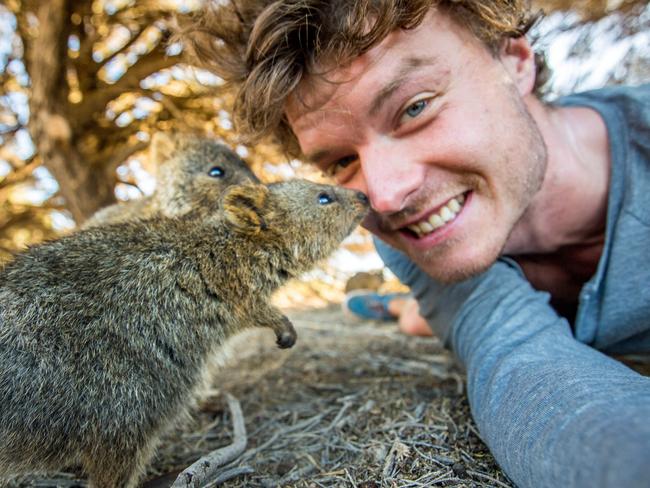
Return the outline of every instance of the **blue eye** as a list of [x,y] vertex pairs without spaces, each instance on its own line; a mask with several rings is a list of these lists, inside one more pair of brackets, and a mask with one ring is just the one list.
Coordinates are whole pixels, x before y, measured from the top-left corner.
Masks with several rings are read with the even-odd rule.
[[334,196],[331,195],[325,192],[323,192],[318,195],[318,203],[321,205],[327,205],[334,202],[335,200]]
[[225,175],[225,171],[222,167],[218,166],[215,166],[210,169],[208,173],[210,177],[220,178],[224,176]]
[[410,105],[405,111],[405,114],[409,116],[410,117],[415,117],[421,113],[427,105],[427,100],[419,100]]
[[347,156],[336,161],[336,166],[343,168],[347,167],[348,166],[357,159],[357,155],[350,155],[352,156]]

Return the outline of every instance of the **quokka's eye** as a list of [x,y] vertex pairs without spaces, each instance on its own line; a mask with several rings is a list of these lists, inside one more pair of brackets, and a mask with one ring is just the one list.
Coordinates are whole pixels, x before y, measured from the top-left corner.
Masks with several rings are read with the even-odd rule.
[[327,205],[334,202],[336,200],[334,195],[331,194],[326,192],[320,192],[318,196],[318,203],[321,205]]
[[214,166],[209,170],[208,175],[215,178],[222,178],[226,173],[224,169],[222,167],[218,166]]

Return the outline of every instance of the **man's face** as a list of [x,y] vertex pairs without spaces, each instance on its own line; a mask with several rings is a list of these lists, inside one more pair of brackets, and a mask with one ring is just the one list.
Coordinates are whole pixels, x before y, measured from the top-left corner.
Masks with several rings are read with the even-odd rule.
[[366,192],[373,208],[364,225],[383,240],[404,252],[431,276],[443,281],[459,280],[486,269],[502,252],[511,233],[542,183],[546,162],[546,150],[538,128],[526,108],[523,97],[530,96],[511,73],[517,62],[505,54],[495,57],[477,40],[440,13],[430,13],[418,28],[410,31],[395,31],[380,44],[345,67],[329,69],[326,75],[306,77],[287,104],[287,116],[303,152],[324,171],[333,175],[342,186]]

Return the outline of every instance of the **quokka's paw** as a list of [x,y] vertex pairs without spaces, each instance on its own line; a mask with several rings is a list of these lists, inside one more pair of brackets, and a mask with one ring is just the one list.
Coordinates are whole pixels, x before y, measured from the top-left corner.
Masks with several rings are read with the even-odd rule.
[[297,338],[295,331],[284,331],[278,334],[276,342],[280,348],[284,349],[292,347],[295,343]]

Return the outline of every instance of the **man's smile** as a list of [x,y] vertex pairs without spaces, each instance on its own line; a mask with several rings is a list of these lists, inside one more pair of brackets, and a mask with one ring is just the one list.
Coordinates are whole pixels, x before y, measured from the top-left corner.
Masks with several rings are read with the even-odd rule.
[[435,210],[428,212],[424,218],[420,218],[416,221],[403,227],[402,231],[406,229],[419,238],[427,235],[442,227],[446,224],[454,220],[461,211],[466,200],[466,195],[463,192],[449,199],[442,205],[438,206]]
[[546,171],[546,149],[539,130],[521,97],[528,90],[530,78],[512,71],[530,50],[510,48],[501,53],[507,63],[496,60],[491,52],[443,16],[432,16],[426,23],[412,30],[396,31],[379,44],[347,65],[329,71],[326,78],[316,76],[305,79],[292,102],[287,105],[287,116],[302,151],[317,162],[321,170],[330,170],[337,184],[368,194],[372,209],[362,225],[394,248],[404,251],[414,262],[434,278],[445,282],[463,279],[486,269],[496,260],[540,188]]

